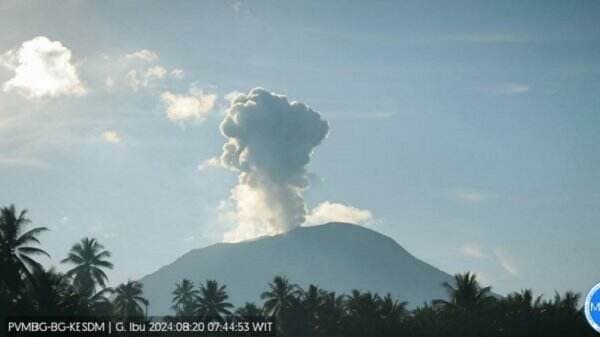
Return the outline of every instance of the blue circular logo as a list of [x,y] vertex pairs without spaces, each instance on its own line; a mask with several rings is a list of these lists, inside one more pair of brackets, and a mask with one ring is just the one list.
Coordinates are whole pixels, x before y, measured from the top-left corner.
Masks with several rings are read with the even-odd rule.
[[599,283],[593,287],[588,294],[585,301],[585,315],[588,322],[597,332],[600,332],[600,283]]

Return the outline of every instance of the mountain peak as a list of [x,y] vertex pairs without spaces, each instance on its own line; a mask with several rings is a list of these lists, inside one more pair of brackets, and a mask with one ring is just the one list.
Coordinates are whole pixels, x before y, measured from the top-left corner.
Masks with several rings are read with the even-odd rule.
[[151,314],[169,314],[171,293],[176,283],[185,277],[197,284],[213,278],[226,286],[233,304],[259,301],[260,293],[267,289],[268,283],[277,275],[285,276],[302,287],[315,284],[322,288],[340,293],[347,293],[354,289],[377,292],[382,294],[389,293],[413,305],[417,305],[432,299],[445,297],[441,283],[452,279],[449,275],[415,258],[392,239],[371,229],[348,223],[333,222],[318,226],[300,227],[279,235],[262,237],[252,240],[235,243],[221,243],[190,251],[172,263],[141,279],[151,304],[150,309]]

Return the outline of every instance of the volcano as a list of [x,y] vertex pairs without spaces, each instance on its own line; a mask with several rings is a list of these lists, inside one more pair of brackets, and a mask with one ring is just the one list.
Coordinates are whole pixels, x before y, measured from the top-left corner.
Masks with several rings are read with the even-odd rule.
[[283,234],[234,243],[220,243],[188,252],[173,262],[142,278],[145,297],[150,301],[149,312],[152,316],[171,314],[171,293],[177,283],[186,278],[197,284],[210,279],[226,285],[230,301],[237,306],[247,302],[261,303],[260,294],[268,288],[268,284],[275,276],[280,275],[305,288],[312,283],[324,289],[340,293],[348,293],[354,289],[376,292],[382,295],[389,293],[400,300],[409,302],[410,308],[431,300],[447,297],[441,283],[452,281],[451,276],[416,258],[389,237],[361,226],[344,223],[329,223],[320,226],[300,227]]

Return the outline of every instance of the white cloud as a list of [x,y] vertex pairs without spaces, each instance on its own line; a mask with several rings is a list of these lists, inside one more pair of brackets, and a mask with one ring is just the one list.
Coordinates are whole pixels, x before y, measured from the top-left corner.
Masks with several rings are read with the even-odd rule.
[[158,65],[147,69],[146,73],[144,77],[144,86],[148,86],[151,81],[159,79],[163,79],[167,74],[167,70],[162,66]]
[[118,132],[111,130],[106,130],[108,131],[104,131],[101,136],[104,141],[111,143],[119,143],[122,141],[122,137]]
[[178,68],[171,69],[170,76],[176,79],[182,79],[185,75],[185,74],[183,70]]
[[127,73],[126,78],[127,82],[130,87],[135,91],[137,91],[138,90],[141,83],[140,79],[138,78],[137,71],[135,70],[131,70]]
[[177,68],[172,68],[158,63],[159,57],[157,52],[147,49],[144,49],[127,54],[121,57],[132,62],[119,63],[114,69],[122,71],[124,66],[126,74],[121,73],[121,78],[125,75],[126,84],[135,91],[145,87],[150,87],[153,83],[161,80],[165,80],[169,78],[178,80],[184,78],[185,74],[184,70]]
[[484,259],[488,257],[486,253],[484,248],[476,244],[467,243],[461,247],[460,248],[460,252],[465,256],[476,259]]
[[474,204],[476,203],[480,203],[486,200],[487,198],[486,194],[480,191],[470,189],[458,189],[460,190],[455,190],[453,193],[453,197],[461,201]]
[[201,91],[188,94],[176,94],[166,91],[161,94],[161,99],[166,106],[167,110],[167,117],[172,121],[177,122],[181,122],[193,120],[201,120],[207,117],[207,116],[214,107],[217,96],[214,94],[206,94]]
[[135,69],[131,69],[126,75],[126,81],[129,86],[132,90],[136,91],[142,87],[148,87],[153,81],[160,80],[164,79],[168,73],[167,69],[160,65],[158,65],[148,68],[144,71],[140,69],[140,73]]
[[198,167],[199,171],[203,171],[209,168],[214,168],[221,167],[221,163],[219,158],[217,157],[212,157],[202,162]]
[[147,62],[152,62],[158,60],[158,54],[155,52],[151,50],[146,49],[142,49],[129,54],[126,54],[125,57],[126,59],[135,60],[141,60]]
[[319,225],[331,222],[341,222],[357,224],[364,224],[373,221],[373,215],[369,210],[361,209],[338,203],[334,203],[326,201],[321,203],[311,210],[307,215],[305,225]]
[[496,248],[495,250],[494,248],[494,254],[502,268],[509,274],[512,276],[519,276],[519,271],[513,258],[510,256],[508,254],[504,249],[500,248]]
[[7,92],[15,91],[29,99],[35,98],[50,97],[65,95],[80,96],[85,94],[87,90],[79,78],[76,67],[71,62],[72,52],[59,41],[52,41],[45,37],[39,36],[24,42],[18,50],[9,50],[0,57],[0,63],[7,68],[14,71],[14,76],[3,84],[3,90]]

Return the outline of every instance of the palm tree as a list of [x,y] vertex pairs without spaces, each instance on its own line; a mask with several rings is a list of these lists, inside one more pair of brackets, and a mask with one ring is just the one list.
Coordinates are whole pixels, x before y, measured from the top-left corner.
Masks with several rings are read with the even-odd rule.
[[89,297],[85,297],[85,301],[87,305],[88,310],[90,314],[99,317],[106,317],[111,315],[113,311],[113,306],[109,299],[109,295],[115,294],[115,290],[109,287],[106,287]]
[[317,325],[314,330],[316,336],[325,336],[330,337],[343,335],[343,321],[345,317],[345,296],[341,295],[339,296],[334,292],[329,292],[323,291],[321,295],[321,303],[317,310]]
[[446,326],[447,322],[446,318],[443,314],[445,313],[426,303],[413,310],[409,323],[408,330],[410,335],[433,337],[436,336],[451,335],[446,332]]
[[352,290],[349,297],[346,301],[346,309],[350,317],[354,317],[356,319],[363,319],[367,321],[371,321],[373,324],[377,320],[379,312],[379,306],[380,300],[379,295],[368,292],[361,293],[360,291],[356,290]]
[[282,311],[288,308],[291,304],[295,302],[298,297],[301,296],[302,292],[297,285],[291,283],[284,277],[280,276],[276,276],[273,281],[274,282],[269,283],[270,290],[266,291],[261,294],[261,299],[265,300],[263,307],[267,315],[278,317]]
[[175,304],[171,307],[175,310],[177,316],[192,316],[196,307],[197,303],[196,303],[199,292],[194,287],[194,283],[187,279],[183,279],[180,283],[176,284],[176,289],[172,292],[173,296],[172,301]]
[[42,270],[41,265],[31,256],[38,255],[45,255],[49,257],[49,254],[42,249],[33,246],[40,243],[37,236],[43,232],[49,230],[45,227],[38,227],[25,231],[26,225],[30,224],[31,220],[27,216],[27,209],[17,213],[14,205],[0,208],[0,269],[3,271],[0,274],[0,289],[5,288],[9,291],[16,292],[21,286],[21,279],[23,275],[31,279],[32,273],[36,270]]
[[364,336],[372,334],[377,335],[381,333],[381,327],[382,329],[380,314],[379,316],[380,299],[379,295],[368,292],[361,293],[359,290],[353,290],[348,298],[346,302],[346,306],[348,325],[352,330],[354,336]]
[[357,318],[362,317],[374,316],[378,315],[380,299],[379,295],[368,292],[361,293],[361,292],[357,290],[353,290],[348,298],[346,302],[346,308],[349,315]]
[[250,302],[246,302],[242,307],[238,308],[235,312],[235,316],[243,320],[248,320],[255,319],[261,316],[263,310],[254,303]]
[[110,315],[110,303],[104,295],[111,289],[106,288],[100,292],[90,297],[84,296],[75,290],[68,277],[61,273],[57,272],[52,268],[48,270],[37,270],[33,273],[32,282],[27,289],[27,297],[23,301],[29,305],[29,312],[33,312],[39,315],[46,316],[62,315],[83,316],[89,315],[104,316]]
[[383,335],[387,336],[396,335],[396,336],[400,333],[399,328],[405,323],[407,316],[408,318],[407,302],[401,302],[396,299],[392,298],[391,294],[388,293],[387,295],[379,299],[379,317],[381,320],[380,324],[383,331]]
[[226,301],[229,297],[225,291],[226,285],[219,286],[218,282],[213,280],[207,280],[205,285],[200,285],[200,294],[198,298],[198,305],[196,313],[204,318],[208,318],[222,320],[226,316],[231,314],[230,308],[234,308],[232,304]]
[[520,292],[516,292],[509,294],[504,298],[499,301],[496,313],[496,321],[499,325],[498,330],[502,330],[508,335],[516,337],[525,336],[533,336],[539,333],[541,305],[542,305],[542,296],[534,297],[532,291],[528,289]]
[[452,285],[447,282],[443,282],[443,286],[446,290],[449,296],[449,301],[443,300],[435,300],[434,303],[444,307],[462,310],[471,312],[481,308],[481,306],[488,304],[493,300],[493,296],[491,294],[491,287],[481,287],[476,278],[475,274],[469,272],[462,274],[456,274],[454,277],[454,281],[455,285]]
[[317,308],[320,306],[323,299],[322,297],[323,291],[316,286],[311,284],[306,291],[302,292],[302,302],[308,311],[312,312],[316,312]]
[[57,272],[53,269],[48,270],[36,269],[32,276],[33,281],[27,291],[31,302],[31,310],[37,314],[45,316],[60,315],[65,313],[64,310],[66,296],[69,292],[70,284],[67,278],[62,274]]
[[500,303],[506,311],[512,314],[519,315],[527,315],[531,314],[534,310],[539,309],[542,303],[542,296],[538,296],[534,300],[533,293],[529,288],[520,292],[515,292],[507,295]]
[[104,288],[108,279],[103,269],[113,269],[113,264],[107,260],[111,255],[109,251],[104,250],[104,246],[98,243],[96,239],[86,237],[72,247],[67,257],[60,262],[65,263],[70,263],[76,266],[69,270],[66,275],[73,278],[73,282],[76,288],[85,296],[91,296],[94,292],[97,285]]
[[395,299],[388,293],[386,296],[380,299],[379,303],[380,309],[379,307],[381,317],[385,320],[387,320],[395,322],[403,320],[408,314],[407,306],[409,302],[401,302]]
[[316,286],[312,284],[310,284],[307,290],[302,292],[301,299],[302,312],[301,313],[308,329],[308,334],[312,336],[317,334],[319,327],[319,318],[318,316],[320,307],[324,300],[323,295],[324,291],[320,289]]
[[454,286],[444,281],[443,286],[446,290],[450,300],[433,300],[434,305],[442,311],[442,316],[450,321],[447,327],[457,335],[462,336],[478,336],[483,334],[487,331],[496,331],[496,320],[494,319],[495,299],[491,293],[491,287],[481,287],[476,278],[475,274],[469,272],[462,274],[456,274],[454,277]]
[[142,284],[136,281],[128,281],[128,282],[120,285],[116,288],[115,293],[116,295],[113,303],[115,310],[117,316],[127,320],[131,319],[142,318],[145,311],[142,307],[143,304],[146,308],[149,304],[147,300],[143,296],[143,288]]

